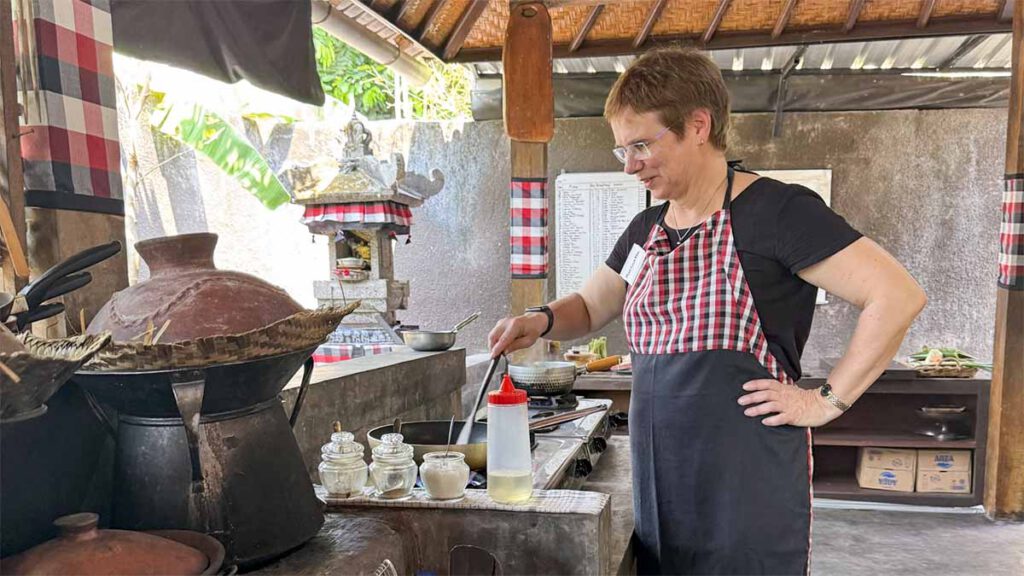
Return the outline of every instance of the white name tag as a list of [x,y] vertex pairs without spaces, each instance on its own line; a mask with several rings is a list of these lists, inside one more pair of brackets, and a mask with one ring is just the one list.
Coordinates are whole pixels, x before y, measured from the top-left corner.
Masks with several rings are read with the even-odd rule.
[[631,249],[626,261],[623,266],[620,275],[628,284],[632,284],[638,276],[641,270],[645,260],[646,252],[641,246],[634,244]]

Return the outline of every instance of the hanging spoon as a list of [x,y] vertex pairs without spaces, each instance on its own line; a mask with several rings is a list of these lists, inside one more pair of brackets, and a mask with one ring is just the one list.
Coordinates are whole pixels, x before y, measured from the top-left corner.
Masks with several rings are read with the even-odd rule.
[[455,418],[454,413],[451,418],[449,429],[447,437],[447,442],[444,459],[443,460],[446,465],[448,461],[447,459],[451,443],[453,429]]

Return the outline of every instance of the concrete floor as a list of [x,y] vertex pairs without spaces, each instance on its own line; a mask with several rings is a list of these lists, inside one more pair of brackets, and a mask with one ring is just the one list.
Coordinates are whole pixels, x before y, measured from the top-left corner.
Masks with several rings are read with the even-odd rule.
[[890,574],[904,576],[1003,576],[1024,576],[1024,524],[988,521],[982,514],[954,514],[895,511],[825,510],[814,510],[812,574],[816,576],[850,576]]

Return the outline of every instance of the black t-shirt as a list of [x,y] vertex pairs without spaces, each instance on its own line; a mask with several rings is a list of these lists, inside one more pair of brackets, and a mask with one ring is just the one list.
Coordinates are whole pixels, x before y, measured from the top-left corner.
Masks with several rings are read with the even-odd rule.
[[[735,245],[771,351],[794,381],[801,377],[800,357],[811,328],[817,288],[801,279],[796,273],[835,254],[862,236],[842,218],[832,211],[816,193],[805,187],[762,177],[754,182],[733,201],[731,217]],[[643,246],[653,226],[663,226],[674,246],[679,233],[663,224],[668,202],[647,209],[638,214],[620,237],[605,264],[620,273],[633,244]],[[683,238],[687,236],[686,230],[681,230]]]

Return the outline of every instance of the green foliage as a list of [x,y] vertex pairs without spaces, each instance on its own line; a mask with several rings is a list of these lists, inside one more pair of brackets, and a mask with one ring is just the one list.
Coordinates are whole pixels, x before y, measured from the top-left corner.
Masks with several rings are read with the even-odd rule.
[[154,93],[156,108],[151,118],[152,125],[163,133],[176,139],[206,156],[225,173],[238,181],[241,186],[256,196],[267,208],[274,209],[290,201],[290,195],[275,175],[265,159],[246,139],[221,117],[197,104],[179,105],[168,104],[162,94]]
[[[395,116],[395,79],[392,71],[386,67],[377,63],[320,28],[314,28],[314,41],[318,70],[324,90],[328,95],[349,105],[354,104],[359,113],[371,119],[391,118]],[[423,120],[447,120],[471,117],[470,95],[471,85],[469,72],[460,65],[450,65],[431,59],[427,64],[434,72],[430,81],[422,88],[409,90],[409,98],[412,104],[413,118]]]

